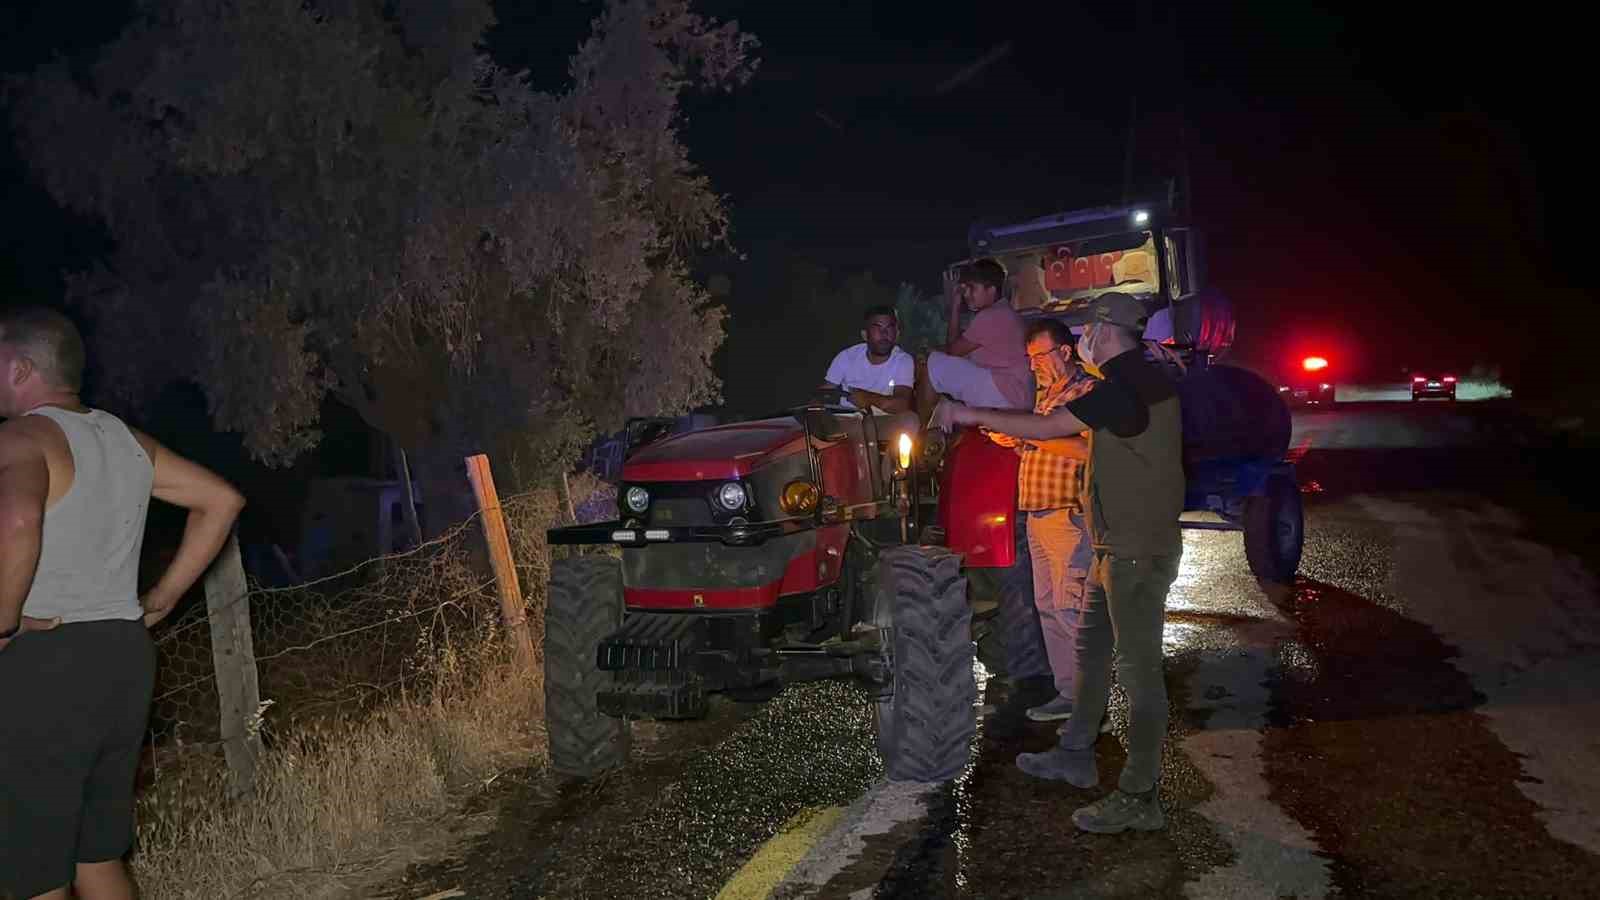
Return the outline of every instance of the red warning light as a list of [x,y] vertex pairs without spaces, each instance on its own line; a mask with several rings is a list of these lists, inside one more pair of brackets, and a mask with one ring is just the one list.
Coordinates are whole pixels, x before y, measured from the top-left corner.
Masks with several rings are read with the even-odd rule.
[[1328,362],[1325,358],[1317,356],[1304,358],[1302,365],[1306,371],[1319,371],[1327,368]]

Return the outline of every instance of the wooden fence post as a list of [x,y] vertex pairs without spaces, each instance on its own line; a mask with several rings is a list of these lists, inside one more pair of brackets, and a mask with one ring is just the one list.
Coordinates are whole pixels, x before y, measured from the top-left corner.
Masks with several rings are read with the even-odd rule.
[[480,514],[480,520],[498,587],[507,639],[521,664],[530,668],[535,658],[531,638],[527,626],[525,606],[510,546],[503,513],[494,483],[487,455],[479,454],[466,458],[468,474]]
[[204,584],[220,712],[220,729],[229,776],[229,794],[236,797],[251,787],[261,749],[259,727],[252,727],[260,709],[260,698],[250,619],[250,605],[236,532],[231,535],[204,577]]

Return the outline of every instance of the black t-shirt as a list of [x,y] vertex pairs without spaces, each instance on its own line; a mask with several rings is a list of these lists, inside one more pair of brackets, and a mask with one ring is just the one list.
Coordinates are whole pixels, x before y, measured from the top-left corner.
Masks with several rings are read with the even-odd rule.
[[1158,368],[1146,364],[1142,348],[1135,348],[1117,356],[1101,367],[1105,378],[1086,394],[1064,405],[1066,409],[1093,430],[1105,430],[1118,437],[1127,438],[1142,434],[1149,425],[1149,409],[1151,405],[1175,395],[1175,387]]

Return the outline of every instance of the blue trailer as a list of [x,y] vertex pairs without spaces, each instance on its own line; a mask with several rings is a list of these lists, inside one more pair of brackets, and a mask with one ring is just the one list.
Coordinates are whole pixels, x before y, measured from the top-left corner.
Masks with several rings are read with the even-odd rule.
[[1202,234],[1163,204],[1150,203],[1091,208],[1005,225],[978,223],[969,231],[970,258],[993,257],[1007,267],[1009,298],[1025,319],[1048,316],[1075,327],[1085,322],[1095,297],[1115,291],[1137,297],[1151,314],[1144,340],[1149,358],[1167,367],[1176,381],[1183,407],[1187,488],[1183,527],[1242,532],[1249,567],[1261,581],[1291,583],[1300,561],[1304,534],[1302,505],[1289,444],[1292,419],[1277,388],[1254,373],[1223,362],[1234,337],[1234,317],[1225,297],[1205,285]]

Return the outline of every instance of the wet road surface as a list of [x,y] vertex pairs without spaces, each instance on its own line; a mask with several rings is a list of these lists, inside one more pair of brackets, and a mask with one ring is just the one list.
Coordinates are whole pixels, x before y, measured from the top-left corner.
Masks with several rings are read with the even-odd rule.
[[1308,536],[1300,577],[1293,586],[1264,588],[1249,576],[1238,534],[1188,531],[1182,568],[1170,597],[1166,641],[1171,720],[1161,790],[1169,828],[1157,833],[1101,836],[1077,833],[1069,814],[1110,788],[1121,765],[1125,706],[1114,697],[1113,732],[1098,744],[1102,791],[1032,780],[1014,767],[1016,753],[1047,748],[1055,738],[1051,725],[1006,740],[978,731],[971,764],[959,781],[943,786],[882,786],[862,696],[847,684],[802,684],[764,705],[720,703],[703,723],[636,724],[643,750],[629,769],[593,785],[559,786],[537,771],[521,773],[487,801],[499,810],[498,826],[445,861],[415,868],[386,896],[419,898],[453,888],[463,897],[1283,897],[1600,897],[1600,621],[1593,570],[1595,488],[1587,459],[1526,446],[1516,421],[1498,409],[1401,404],[1345,406],[1295,417]]

